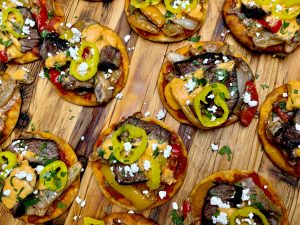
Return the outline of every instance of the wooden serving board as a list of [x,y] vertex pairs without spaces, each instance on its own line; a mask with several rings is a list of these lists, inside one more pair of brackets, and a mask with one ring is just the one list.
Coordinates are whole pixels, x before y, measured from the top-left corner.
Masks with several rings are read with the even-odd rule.
[[[128,52],[131,59],[129,79],[123,91],[124,98],[120,100],[115,99],[105,106],[90,108],[77,106],[60,99],[48,80],[37,77],[32,85],[22,85],[24,102],[22,109],[22,120],[12,136],[16,136],[25,131],[34,128],[43,131],[47,130],[69,142],[73,147],[82,161],[86,161],[101,130],[124,117],[138,111],[145,112],[149,110],[153,118],[162,107],[157,91],[157,78],[166,53],[189,43],[187,41],[171,44],[154,43],[138,37],[130,28],[124,14],[124,0],[116,0],[105,8],[101,2],[91,2],[80,0],[60,0],[68,22],[75,22],[81,19],[93,19],[115,30],[122,37],[130,33],[131,38],[127,46],[136,50]],[[169,203],[155,209],[142,212],[145,216],[153,219],[162,225],[172,225],[170,214],[172,207],[170,203],[174,201],[181,205],[183,201],[189,194],[195,184],[205,177],[217,171],[232,169],[245,169],[257,171],[271,182],[282,198],[289,213],[289,220],[292,225],[300,225],[300,196],[299,179],[287,175],[274,166],[263,151],[257,135],[257,118],[246,128],[238,123],[231,126],[213,131],[203,131],[180,124],[167,114],[164,121],[178,132],[183,139],[189,151],[189,164],[186,179],[181,189]],[[238,51],[245,55],[254,73],[258,74],[257,85],[259,91],[260,101],[264,100],[267,94],[274,88],[290,80],[300,78],[300,49],[289,55],[283,60],[275,58],[271,55],[252,53],[241,46],[227,31],[221,11],[224,0],[210,0],[206,21],[200,31],[201,40],[223,40],[236,47]],[[124,210],[110,203],[102,194],[92,174],[89,164],[82,175],[81,185],[78,196],[86,201],[86,206],[82,208],[75,202],[64,215],[48,223],[58,225],[83,224],[83,218],[87,216],[100,218],[112,212],[119,212]],[[211,143],[230,146],[233,152],[233,156],[231,160],[212,151],[210,147]],[[0,225],[21,225],[26,224],[19,220],[15,220],[10,214],[5,212],[4,208],[0,206]],[[41,68],[41,62],[37,62],[30,66],[32,74],[37,74]],[[269,88],[262,89],[261,84],[267,84]],[[81,216],[78,221],[73,220],[74,216]],[[32,122],[27,124],[27,114]],[[221,33],[227,34],[223,38]]]

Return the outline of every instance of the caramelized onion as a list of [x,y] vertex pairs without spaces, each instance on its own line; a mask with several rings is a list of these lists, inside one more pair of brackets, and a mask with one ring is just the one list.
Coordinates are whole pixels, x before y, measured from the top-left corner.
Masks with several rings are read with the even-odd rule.
[[184,18],[186,19],[171,19],[171,21],[187,30],[195,30],[197,28],[198,24],[199,23],[195,21],[190,19]]

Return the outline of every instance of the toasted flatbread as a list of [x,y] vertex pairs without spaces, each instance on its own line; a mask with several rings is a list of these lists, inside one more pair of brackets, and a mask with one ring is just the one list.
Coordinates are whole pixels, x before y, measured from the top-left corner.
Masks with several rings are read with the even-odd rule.
[[[180,137],[176,134],[174,130],[173,130],[165,124],[155,119],[149,118],[142,118],[141,120],[149,122],[158,125],[163,128],[167,129],[168,131],[172,133],[172,137],[173,141],[176,145],[180,146],[180,152],[181,158],[180,156],[181,169],[176,176],[176,182],[170,185],[163,184],[168,187],[167,197],[160,199],[159,197],[150,205],[145,207],[143,206],[139,209],[133,205],[133,203],[122,195],[117,192],[108,185],[103,174],[101,170],[102,164],[100,160],[92,160],[92,165],[93,173],[102,192],[111,202],[129,210],[144,210],[153,208],[158,206],[168,201],[174,196],[181,186],[184,180],[186,172],[187,164],[187,152],[185,147]],[[94,154],[98,155],[97,148],[101,145],[104,138],[111,134],[115,129],[122,121],[119,122],[112,125],[101,133],[94,147]],[[113,193],[118,195],[113,196],[112,193]]]
[[[73,26],[81,31],[85,28],[91,25],[99,25],[97,35],[99,34],[103,35],[103,39],[98,41],[112,40],[115,42],[115,46],[112,46],[119,50],[121,55],[121,60],[120,69],[122,73],[116,83],[113,92],[112,96],[109,100],[116,96],[124,87],[126,83],[128,77],[129,69],[129,60],[126,48],[121,38],[114,31],[107,27],[103,26],[98,23],[94,21],[80,21]],[[51,79],[50,79],[55,89],[60,96],[65,100],[74,104],[85,106],[96,106],[101,104],[96,101],[96,96],[94,92],[89,92],[83,95],[80,94],[75,91],[69,90],[64,89],[60,83],[56,82],[56,83]]]
[[285,84],[275,89],[269,94],[268,95],[265,100],[261,107],[260,112],[258,128],[258,133],[264,149],[267,154],[274,164],[284,171],[294,176],[300,177],[300,173],[299,168],[297,170],[297,167],[292,165],[287,159],[285,155],[283,153],[283,149],[279,146],[276,145],[269,140],[266,133],[266,126],[268,118],[273,108],[273,103],[278,101],[283,95],[283,93],[287,93],[287,84]]
[[[187,38],[191,36],[198,31],[203,24],[205,20],[206,15],[208,6],[208,1],[198,1],[197,6],[194,10],[193,16],[189,16],[188,14],[184,14],[186,18],[191,19],[198,22],[198,24],[196,28],[192,30],[183,29],[183,33],[173,36],[167,36],[162,30],[162,26],[161,28],[157,27],[158,30],[159,28],[159,32],[155,34],[140,29],[135,26],[133,22],[133,17],[131,17],[130,10],[130,0],[126,0],[125,3],[125,11],[127,19],[130,25],[135,32],[142,37],[149,40],[157,42],[175,42],[180,41]],[[167,11],[163,1],[159,2],[161,3],[158,3],[160,11],[163,17]],[[155,26],[154,23],[148,21],[150,25]],[[177,14],[182,16],[182,12]],[[158,5],[152,5],[156,7]]]
[[249,32],[246,25],[240,19],[237,14],[233,13],[234,12],[237,5],[241,4],[241,0],[226,0],[223,7],[223,12],[225,19],[226,22],[230,30],[237,40],[246,47],[252,50],[261,51],[271,53],[289,53],[296,49],[296,47],[300,45],[300,43],[294,45],[288,48],[285,42],[278,44],[271,45],[267,47],[260,47],[256,45],[255,44],[252,37]]
[[[22,216],[20,219],[26,222],[31,223],[37,224],[46,222],[54,219],[62,214],[66,211],[73,201],[77,195],[79,189],[80,183],[80,178],[78,177],[75,182],[72,183],[71,186],[60,195],[58,199],[56,199],[48,209],[51,209],[51,213],[44,216],[44,217],[35,216],[29,215],[31,216]],[[44,132],[35,131],[31,133],[28,133],[26,137],[41,138],[54,141],[58,145],[59,153],[59,159],[65,162],[68,168],[78,162],[77,157],[74,151],[71,146],[62,139],[50,133]],[[65,207],[61,208],[57,207],[58,202],[64,203]]]
[[[180,122],[191,126],[195,126],[202,129],[210,129],[210,128],[203,126],[197,118],[193,115],[189,116],[185,113],[180,108],[176,110],[169,105],[165,92],[166,87],[169,82],[166,76],[170,67],[172,67],[172,63],[166,58],[165,61],[160,71],[158,82],[158,92],[162,103],[167,110],[176,120]],[[188,45],[178,49],[174,52],[184,56],[191,57],[190,50],[191,48],[199,50],[199,53],[210,52],[215,53],[227,51],[231,55],[237,58],[241,58],[245,63],[248,60],[243,55],[236,53],[234,49],[226,43],[220,42],[210,41],[205,42],[199,42]],[[238,121],[239,119],[238,113],[232,113],[228,118],[226,122],[217,127],[222,127],[230,125]],[[248,78],[253,82],[255,81],[253,74]]]
[[282,220],[280,225],[289,225],[287,212],[285,207],[282,201],[276,192],[276,191],[270,184],[267,180],[255,172],[253,171],[227,170],[229,171],[225,171],[217,172],[206,178],[201,181],[195,186],[190,195],[189,200],[190,198],[191,210],[190,215],[186,218],[194,218],[198,223],[196,224],[202,225],[202,214],[205,201],[205,197],[206,197],[210,188],[214,186],[216,182],[223,183],[223,182],[229,184],[234,184],[238,182],[242,179],[249,177],[252,177],[258,187],[263,190],[266,195],[280,210],[282,214]]

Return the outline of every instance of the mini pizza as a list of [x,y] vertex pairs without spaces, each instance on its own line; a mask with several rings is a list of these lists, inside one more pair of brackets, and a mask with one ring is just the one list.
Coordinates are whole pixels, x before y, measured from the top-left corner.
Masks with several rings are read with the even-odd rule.
[[120,225],[118,224],[127,225],[158,225],[157,223],[150,219],[145,218],[143,215],[139,214],[119,213],[114,213],[112,214],[107,216],[100,220],[93,219],[89,217],[84,218],[84,225]]
[[46,222],[57,217],[66,211],[76,196],[79,188],[80,182],[79,176],[82,166],[78,161],[76,155],[71,146],[61,139],[49,133],[43,132],[26,133],[23,137],[13,140],[11,144],[0,153],[0,199],[5,208],[10,211],[15,218],[19,218],[25,222],[37,224]]
[[58,24],[60,24],[63,20],[64,16],[59,4],[56,0],[8,0],[6,1],[1,1],[0,9],[1,15],[0,40],[0,63],[3,64],[10,62],[21,64],[32,62],[40,58],[40,43],[44,34],[49,31],[54,31]]
[[265,151],[273,162],[280,168],[286,172],[294,176],[300,177],[300,81],[294,80],[277,88],[270,93],[261,107],[259,121],[259,126],[258,128],[259,136]]
[[155,119],[149,118],[140,118],[137,114],[115,124],[102,132],[95,145],[94,152],[91,157],[93,172],[102,192],[111,202],[129,210],[146,210],[160,205],[171,199],[183,183],[187,167],[187,152],[183,143],[179,136],[165,124]]
[[188,199],[184,201],[182,211],[184,219],[184,224],[199,225],[211,225],[215,224],[220,225],[254,224],[259,225],[289,225],[287,212],[280,198],[273,187],[261,176],[254,172],[246,171],[230,170],[218,172],[206,178],[196,185],[193,190]]
[[192,35],[199,30],[204,22],[208,5],[208,0],[137,0],[125,0],[125,11],[128,22],[134,31],[143,38],[153,41],[162,42],[174,42],[182,40]]
[[275,53],[289,53],[295,50],[300,43],[300,2],[292,0],[289,1],[285,0],[226,0],[224,6],[223,11],[225,18],[227,24],[234,36],[245,46],[253,50]]
[[93,21],[82,21],[73,25],[69,24],[59,27],[59,33],[50,33],[46,36],[42,46],[41,54],[45,62],[44,73],[51,81],[55,89],[60,95],[64,99],[72,103],[84,106],[94,106],[106,103],[120,92],[123,88],[127,80],[129,68],[129,61],[126,48],[121,39],[114,31]]
[[161,69],[158,82],[158,89],[160,98],[167,111],[179,122],[203,129],[210,129],[229,125],[239,120],[243,125],[248,126],[252,120],[257,110],[258,104],[258,96],[254,82],[255,79],[249,65],[245,62],[244,58],[236,53],[232,47],[225,43],[219,42],[198,42],[171,52],[166,56],[166,60]]
[[0,143],[1,143],[7,139],[13,130],[18,120],[22,101],[20,91],[15,81],[11,80],[9,75],[5,74],[0,75]]

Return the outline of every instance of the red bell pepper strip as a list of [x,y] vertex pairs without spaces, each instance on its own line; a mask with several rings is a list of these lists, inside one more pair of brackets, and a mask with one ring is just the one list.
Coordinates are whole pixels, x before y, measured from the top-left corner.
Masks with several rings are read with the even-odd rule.
[[284,123],[287,123],[289,120],[289,115],[283,112],[279,106],[275,106],[273,110],[280,118]]
[[185,218],[186,218],[188,214],[191,210],[191,206],[189,201],[188,200],[184,200],[182,207],[182,213]]
[[8,62],[9,59],[6,51],[4,50],[2,51],[0,51],[0,61],[5,63]]
[[62,94],[66,94],[67,92],[63,87],[59,80],[59,77],[61,73],[58,71],[54,69],[50,69],[49,72],[50,79],[53,84],[59,89]]
[[280,29],[282,25],[282,20],[279,20],[275,19],[271,21],[267,21],[263,19],[258,19],[258,21],[262,26],[268,30],[273,33],[277,33]]
[[[258,107],[258,103],[256,106],[252,107],[248,106],[250,105],[245,105],[243,109],[241,110],[240,115],[240,119],[241,123],[245,126],[248,126],[251,122],[255,115]],[[259,102],[258,101],[258,94],[255,86],[253,82],[249,81],[247,81],[246,84],[246,92],[248,92],[251,96],[251,100]]]

